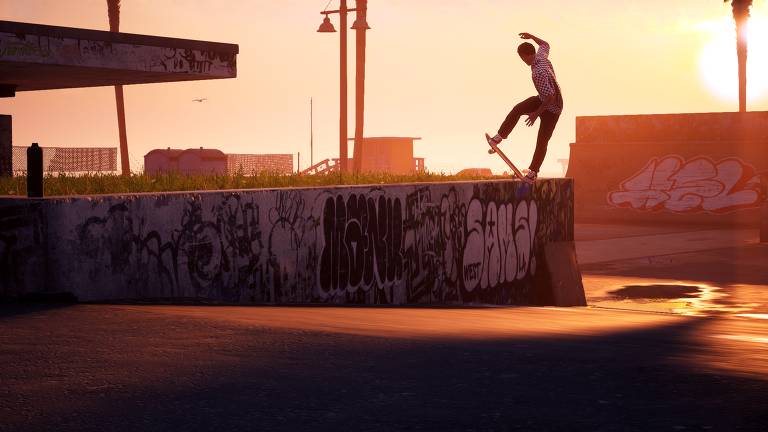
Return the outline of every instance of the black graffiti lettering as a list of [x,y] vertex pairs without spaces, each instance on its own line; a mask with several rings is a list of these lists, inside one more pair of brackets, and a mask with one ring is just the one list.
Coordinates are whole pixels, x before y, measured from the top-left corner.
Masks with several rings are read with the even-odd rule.
[[375,284],[381,286],[397,281],[402,277],[402,240],[403,230],[402,207],[399,199],[381,196],[376,200],[360,195],[351,194],[346,200],[341,196],[326,199],[323,214],[323,236],[325,242],[320,261],[320,281],[323,292],[341,293],[345,289],[353,292],[361,287],[367,290]]
[[345,246],[349,253],[350,263],[350,267],[349,282],[351,286],[359,286],[363,276],[364,266],[364,252],[362,238],[362,215],[365,211],[366,206],[364,197],[351,195],[347,201],[347,208],[349,216],[349,220],[345,236]]
[[475,280],[479,279],[481,267],[482,263],[473,263],[471,264],[466,264],[463,269],[465,277],[470,280]]

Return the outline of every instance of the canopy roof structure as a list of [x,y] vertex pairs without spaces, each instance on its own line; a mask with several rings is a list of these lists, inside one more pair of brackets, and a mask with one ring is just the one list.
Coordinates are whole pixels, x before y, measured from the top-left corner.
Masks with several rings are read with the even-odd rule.
[[0,97],[14,96],[16,91],[26,91],[184,81],[232,78],[237,77],[236,60],[239,49],[238,45],[222,43],[103,31],[4,21],[0,21]]

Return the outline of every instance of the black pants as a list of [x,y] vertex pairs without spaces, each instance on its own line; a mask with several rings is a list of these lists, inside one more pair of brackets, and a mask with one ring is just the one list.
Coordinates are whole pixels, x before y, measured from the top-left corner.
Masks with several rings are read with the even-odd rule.
[[[540,124],[538,132],[536,147],[529,169],[538,172],[544,160],[546,154],[548,143],[552,135],[558,121],[560,115],[544,110],[540,116]],[[533,96],[517,104],[509,113],[499,129],[498,134],[505,139],[507,138],[514,128],[522,115],[531,113],[537,110],[541,104],[541,99],[537,96]]]

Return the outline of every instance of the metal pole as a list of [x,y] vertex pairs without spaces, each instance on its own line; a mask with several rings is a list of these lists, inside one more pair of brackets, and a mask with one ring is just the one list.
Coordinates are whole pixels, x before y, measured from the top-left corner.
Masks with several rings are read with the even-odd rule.
[[340,135],[339,139],[341,172],[345,173],[348,172],[347,125],[347,7],[346,0],[340,0],[340,81]]
[[313,100],[311,97],[310,102],[310,166],[314,166],[313,157]]
[[43,197],[43,163],[42,150],[38,145],[38,143],[34,143],[29,147],[27,149],[27,196],[31,198],[39,198]]
[[[356,29],[356,100],[355,123],[354,160],[354,171],[359,174],[362,169],[362,163],[364,155],[364,115],[365,83],[365,63],[366,41],[366,28],[360,27]],[[366,18],[367,12],[367,0],[357,0],[357,23],[367,22]]]

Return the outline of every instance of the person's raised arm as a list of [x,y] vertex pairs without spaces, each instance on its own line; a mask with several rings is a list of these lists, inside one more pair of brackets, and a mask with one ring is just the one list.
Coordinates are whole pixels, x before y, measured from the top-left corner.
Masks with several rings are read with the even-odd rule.
[[529,33],[524,32],[519,34],[519,36],[523,39],[529,39],[533,40],[536,44],[543,47],[544,46],[549,47],[549,44],[545,41]]

